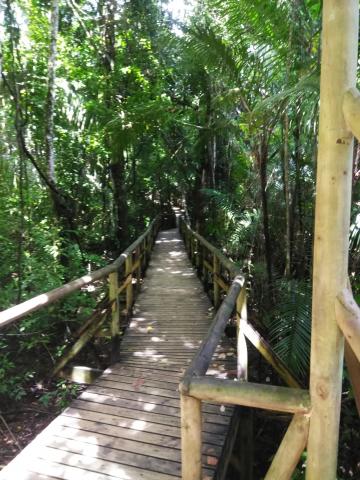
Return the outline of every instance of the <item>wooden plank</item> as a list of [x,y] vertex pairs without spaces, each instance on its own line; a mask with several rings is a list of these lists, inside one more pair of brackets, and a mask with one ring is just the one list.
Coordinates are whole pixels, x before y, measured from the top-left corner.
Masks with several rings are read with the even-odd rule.
[[[135,420],[143,422],[148,422],[162,425],[178,427],[180,426],[179,419],[181,417],[171,415],[167,415],[159,413],[151,413],[152,411],[148,411],[141,409],[137,410],[136,408],[122,407],[110,403],[108,404],[98,404],[98,403],[75,400],[72,405],[76,409],[97,412],[106,413],[113,416]],[[204,432],[220,434],[221,435],[226,433],[228,422],[218,423],[207,421],[206,415],[203,427]],[[136,404],[132,406],[136,407]]]
[[103,447],[99,445],[91,445],[77,440],[65,439],[58,437],[54,437],[46,444],[51,447],[83,455],[91,455],[92,458],[97,458],[113,462],[118,464],[120,457],[122,464],[135,467],[153,472],[163,473],[180,477],[181,473],[181,467],[179,462],[176,462],[162,459],[160,460],[156,458],[143,455],[132,452],[128,452],[124,450],[120,451],[109,447]]
[[[76,419],[82,419],[94,422],[97,425],[102,424],[122,427],[125,429],[137,430],[143,432],[157,433],[159,434],[166,435],[180,439],[180,431],[178,427],[156,424],[148,421],[136,420],[129,418],[121,417],[101,412],[77,409],[73,407],[70,407],[64,411],[60,417],[63,425],[67,425],[67,416]],[[223,435],[214,432],[210,433],[204,432],[203,437],[205,443],[221,446],[223,443]],[[99,426],[98,429],[102,427]]]
[[[53,430],[52,435],[63,436],[65,431],[66,438],[68,438],[68,429],[72,429],[73,438],[78,438],[78,435],[82,435],[82,438],[89,439],[89,432],[96,434],[96,444],[121,449],[127,450],[135,445],[134,442],[143,443],[154,446],[163,447],[174,450],[180,450],[180,438],[178,438],[160,433],[154,433],[148,432],[138,429],[132,429],[109,425],[98,422],[91,421],[80,418],[75,418],[63,417],[61,414],[52,424]],[[208,453],[211,449],[212,454],[216,455],[220,455],[221,451],[221,446],[204,442],[204,454]],[[127,443],[120,441],[118,443],[117,439],[131,440],[133,443],[126,447]],[[141,446],[139,446],[138,454],[141,452]],[[101,436],[98,435],[101,430]]]
[[110,475],[115,478],[123,480],[127,480],[130,478],[136,478],[144,480],[174,480],[174,476],[133,467],[127,465],[95,458],[87,455],[82,455],[72,452],[71,453],[51,447],[42,446],[42,449],[33,453],[37,456],[36,463],[41,459],[47,462],[55,462],[62,465],[65,470],[68,467],[73,467],[82,472],[83,478],[87,480],[88,476],[91,472],[94,474],[104,476]]
[[[113,404],[116,402],[125,406],[128,406],[132,404],[149,411],[155,411],[167,415],[178,416],[180,415],[179,408],[180,408],[178,399],[173,399],[142,394],[136,394],[122,390],[118,391],[111,391],[108,389],[104,389],[101,387],[93,387],[82,394],[80,398],[83,399],[101,400],[101,402],[109,404]],[[228,420],[222,420],[222,419],[231,415],[225,410],[224,412],[220,412],[220,406],[216,412],[216,407],[208,404],[204,404],[204,410],[209,418],[218,418],[219,423],[227,423]],[[93,394],[98,396],[91,395]]]

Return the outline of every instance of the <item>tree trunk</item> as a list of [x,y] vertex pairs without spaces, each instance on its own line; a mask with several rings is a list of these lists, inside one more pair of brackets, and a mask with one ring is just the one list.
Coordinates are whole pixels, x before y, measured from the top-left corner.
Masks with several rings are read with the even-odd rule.
[[283,121],[284,123],[284,137],[283,160],[284,184],[285,215],[286,219],[285,246],[285,277],[289,278],[291,274],[291,226],[290,193],[289,170],[289,118],[288,113],[285,113]]
[[269,290],[272,285],[272,252],[270,231],[267,192],[266,190],[267,186],[267,171],[268,149],[268,139],[267,135],[264,131],[261,136],[260,143],[255,153],[258,168],[260,176],[260,186],[261,200],[263,224],[263,230],[265,242],[265,259],[269,285]]
[[[126,246],[128,234],[127,224],[128,216],[128,208],[126,198],[127,194],[126,187],[126,162],[123,148],[116,137],[107,131],[106,143],[111,155],[110,164],[110,169],[112,181],[114,202],[115,234],[118,249],[121,250]],[[104,95],[104,100],[109,114],[114,111],[117,101],[116,97],[118,93],[114,85],[114,68],[116,60],[115,35],[115,16],[117,5],[116,0],[103,0],[99,3],[100,19],[104,45],[103,60],[103,64],[107,80]]]
[[301,154],[300,131],[300,118],[296,115],[294,131],[293,134],[295,147],[294,151],[295,171],[295,182],[292,206],[292,214],[294,219],[297,218],[293,222],[293,232],[291,236],[297,253],[296,272],[299,278],[304,278],[305,273],[305,269],[307,266],[307,262],[305,256],[304,234],[303,215],[302,195],[301,174]]
[[54,120],[55,98],[56,59],[57,55],[57,41],[59,18],[59,0],[52,0],[51,9],[51,26],[50,49],[48,64],[48,87],[46,105],[46,116],[45,120],[46,124],[45,130],[45,139],[46,155],[48,166],[48,175],[50,180],[55,184],[55,159],[54,136]]

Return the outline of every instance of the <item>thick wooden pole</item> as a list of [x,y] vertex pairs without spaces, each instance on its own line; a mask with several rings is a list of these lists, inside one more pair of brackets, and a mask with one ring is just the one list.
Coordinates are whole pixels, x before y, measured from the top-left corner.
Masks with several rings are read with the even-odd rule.
[[283,412],[296,413],[309,413],[310,409],[310,400],[308,392],[299,388],[282,387],[245,382],[237,382],[205,376],[200,377],[193,377],[187,387],[189,395],[200,400],[214,402],[222,404],[229,404],[247,406]]
[[201,401],[183,394],[181,394],[181,445],[182,467],[182,480],[202,480],[201,452],[202,444],[202,440],[201,436],[202,430]]
[[310,388],[312,408],[308,446],[307,480],[336,479],[339,421],[340,413],[344,339],[336,323],[335,310],[335,303],[338,293],[347,286],[348,238],[350,214],[352,170],[353,136],[345,122],[343,111],[343,99],[347,90],[355,86],[357,59],[359,7],[358,0],[323,0],[323,16],[319,140],[317,175],[314,247],[311,370]]

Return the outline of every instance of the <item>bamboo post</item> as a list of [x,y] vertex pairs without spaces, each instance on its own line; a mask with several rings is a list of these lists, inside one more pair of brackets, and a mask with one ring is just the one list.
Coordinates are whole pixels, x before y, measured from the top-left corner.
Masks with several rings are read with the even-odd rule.
[[118,289],[119,291],[118,276],[118,272],[116,271],[109,275],[109,300],[114,302],[112,303],[111,318],[111,329],[112,351],[111,356],[113,364],[118,360],[119,346],[120,320],[120,311]]
[[217,280],[217,276],[219,275],[220,271],[220,263],[216,254],[214,252],[213,257],[213,292],[214,308],[218,308],[220,301],[220,289]]
[[335,313],[335,304],[337,293],[346,287],[348,262],[348,236],[350,220],[353,144],[353,137],[345,121],[343,110],[343,99],[346,92],[356,84],[359,10],[358,0],[324,0],[323,6],[322,53],[321,63],[319,145],[318,153],[314,245],[312,331],[310,386],[312,409],[308,445],[307,480],[327,479],[332,480],[336,478],[344,342],[343,336],[337,325]]
[[128,317],[130,316],[133,302],[133,295],[132,274],[132,253],[128,253],[130,254],[126,257],[125,266],[125,275],[126,277],[130,276],[130,281],[126,289],[126,312]]
[[181,393],[181,447],[182,469],[182,480],[202,480],[202,464],[201,460],[202,438],[202,424],[201,401]]

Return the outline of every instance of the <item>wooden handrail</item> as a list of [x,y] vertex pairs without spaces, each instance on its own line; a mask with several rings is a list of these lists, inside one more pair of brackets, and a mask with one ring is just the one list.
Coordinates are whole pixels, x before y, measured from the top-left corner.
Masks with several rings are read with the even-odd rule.
[[192,229],[190,225],[186,221],[183,217],[180,217],[180,231],[183,227],[190,233],[192,237],[196,238],[200,243],[203,246],[210,252],[214,254],[217,258],[222,266],[227,270],[234,276],[241,275],[242,271],[240,267],[235,263],[226,257],[222,252],[203,237]]
[[[266,479],[273,480],[289,478],[288,473],[298,461],[307,437],[308,421],[307,417],[311,408],[309,392],[300,388],[300,384],[247,319],[247,306],[245,280],[238,266],[191,228],[188,222],[180,218],[179,226],[190,258],[206,282],[207,277],[206,270],[211,272],[213,281],[213,302],[216,309],[220,301],[220,289],[227,293],[216,314],[205,338],[186,371],[179,387],[181,395],[181,428],[182,480],[202,480],[202,415],[201,402],[206,401],[261,408],[294,413],[296,421],[292,422]],[[238,381],[213,378],[205,375],[226,326],[235,309],[237,318],[237,342],[238,352],[237,371]],[[289,387],[281,387],[256,384],[247,382],[247,348],[246,337],[273,367]],[[213,255],[212,265],[200,250],[199,244]],[[293,455],[283,457],[285,445],[294,445]],[[221,267],[227,270],[230,278],[224,279],[221,275]]]
[[[259,352],[272,366],[287,385],[296,388],[301,388],[301,382],[293,375],[282,361],[273,351],[269,345],[249,322],[246,318],[241,319],[241,311],[244,305],[246,311],[246,300],[245,279],[241,272],[241,268],[231,260],[225,257],[224,254],[191,228],[189,224],[184,218],[180,216],[180,230],[184,237],[185,245],[188,249],[190,258],[194,255],[191,239],[196,239],[216,257],[217,261],[211,266],[203,256],[201,265],[213,274],[214,291],[213,296],[214,307],[217,307],[220,299],[219,291],[215,286],[219,287],[227,294],[220,306],[206,336],[192,362],[185,373],[181,388],[185,391],[190,377],[194,375],[203,375],[206,371],[228,321],[235,309],[237,314],[239,334],[241,324],[241,334],[247,338]],[[218,271],[218,262],[230,272],[231,283],[226,283]],[[243,368],[238,361],[238,370]],[[245,340],[241,345],[246,346]],[[243,352],[236,353],[243,356]]]
[[29,314],[47,306],[63,298],[89,284],[108,276],[112,273],[117,271],[124,264],[126,260],[132,253],[157,227],[161,216],[157,216],[150,224],[143,234],[134,241],[115,261],[108,265],[91,273],[85,275],[50,291],[43,293],[17,305],[0,312],[0,329],[24,317]]
[[231,380],[214,378],[206,376],[200,377],[193,377],[190,382],[189,395],[200,400],[214,402],[222,404],[230,404],[290,413],[308,413],[310,409],[310,396],[308,391],[297,388],[283,387],[271,385],[248,382],[240,382]]
[[241,290],[244,286],[245,280],[241,275],[235,278],[225,299],[222,303],[215,316],[209,329],[207,334],[200,347],[186,371],[184,375],[184,379],[181,385],[182,392],[186,393],[190,379],[194,376],[201,376],[205,374],[208,368],[214,353],[220,341],[227,323],[233,312],[238,297]]

